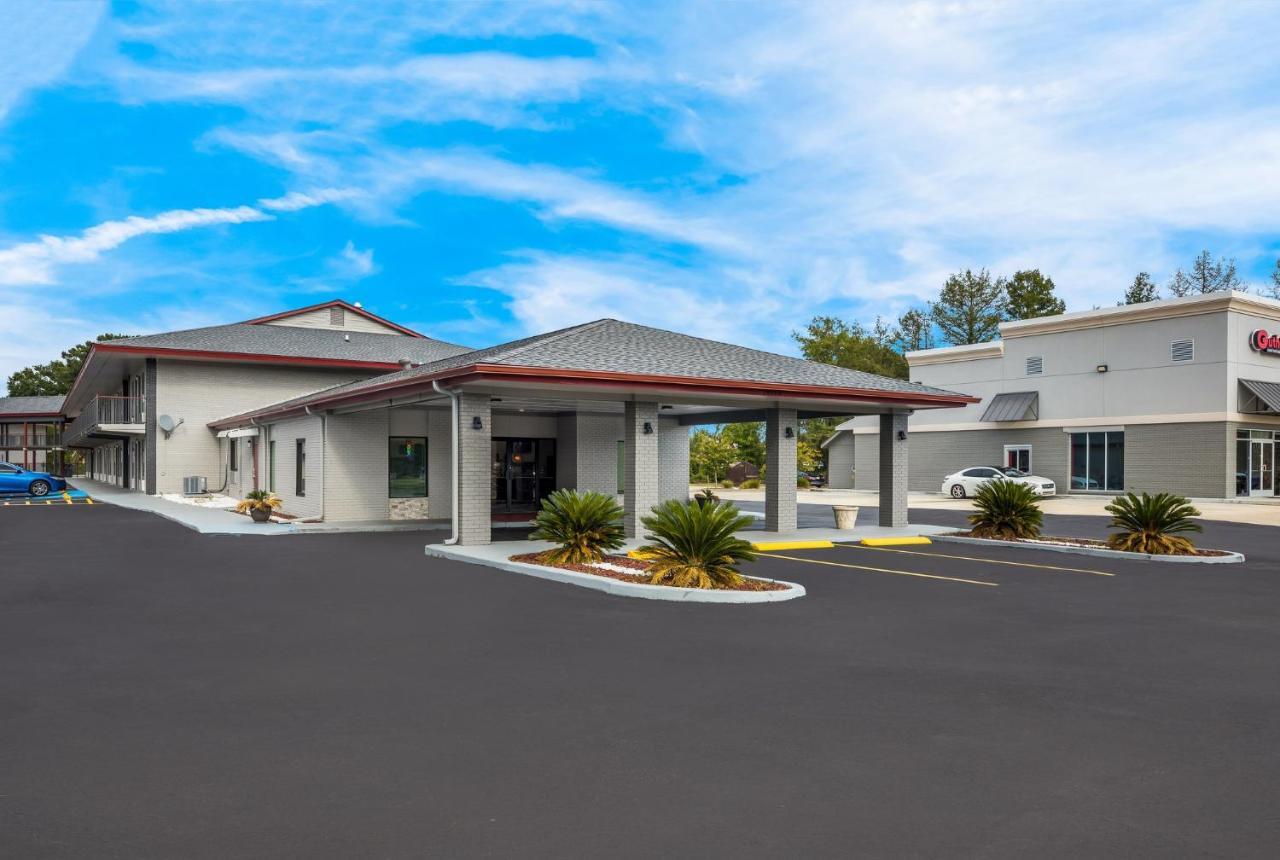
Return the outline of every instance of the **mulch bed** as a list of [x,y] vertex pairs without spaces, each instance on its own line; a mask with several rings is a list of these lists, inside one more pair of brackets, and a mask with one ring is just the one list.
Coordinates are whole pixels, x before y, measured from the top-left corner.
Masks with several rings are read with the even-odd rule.
[[[662,583],[651,583],[646,572],[649,566],[647,562],[627,556],[611,555],[605,556],[604,562],[635,570],[635,575],[582,564],[552,563],[547,560],[546,554],[541,552],[512,555],[511,561],[555,568],[599,576],[625,582],[672,587]],[[749,591],[749,592],[786,590],[787,586],[777,583],[744,576],[740,585],[733,588],[715,590]]]
[[[1059,544],[1089,548],[1105,549],[1120,552],[1126,552],[1112,546],[1104,541],[1091,539],[1049,536],[1042,536],[1037,539],[1028,539],[1007,538],[995,536],[978,536],[969,531],[949,533],[955,536],[975,538],[1036,546],[1040,544]],[[1169,555],[1207,557],[1219,557],[1231,554],[1222,550],[1198,549],[1190,553],[1173,553]],[[1131,553],[1135,555],[1143,555],[1143,553]]]

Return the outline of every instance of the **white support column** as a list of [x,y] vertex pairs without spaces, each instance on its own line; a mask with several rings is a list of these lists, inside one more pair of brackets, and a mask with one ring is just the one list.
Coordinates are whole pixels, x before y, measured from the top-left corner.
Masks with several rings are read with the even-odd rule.
[[628,537],[639,537],[644,533],[641,519],[661,500],[658,421],[659,404],[655,402],[637,402],[629,401],[625,403],[624,420],[624,526]]
[[902,528],[908,526],[908,506],[907,501],[908,479],[908,443],[907,439],[908,415],[905,411],[880,416],[879,451],[879,525],[883,527]]
[[491,420],[490,399],[488,394],[464,392],[460,394],[458,438],[459,442],[459,491],[454,514],[458,519],[458,544],[463,545],[489,544],[491,540]]
[[796,409],[768,409],[766,419],[765,529],[774,532],[794,531],[797,527],[797,452],[798,430]]

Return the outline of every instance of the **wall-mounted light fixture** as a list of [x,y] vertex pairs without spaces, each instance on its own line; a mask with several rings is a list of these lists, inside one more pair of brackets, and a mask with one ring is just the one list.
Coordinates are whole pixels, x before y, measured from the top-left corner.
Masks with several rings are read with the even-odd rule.
[[788,439],[794,438],[794,432],[792,427],[788,426],[784,428],[784,437]]
[[904,430],[898,430],[897,433],[897,439],[900,441],[906,441],[907,437],[907,432]]
[[1109,368],[1107,364],[1098,364],[1096,367],[1096,371],[1099,373],[1104,373],[1108,372]]
[[645,421],[642,430],[645,435],[651,435],[653,432],[653,427],[651,422]]
[[477,415],[478,416],[473,416],[471,427],[475,430],[482,430],[484,425],[483,424],[481,417]]

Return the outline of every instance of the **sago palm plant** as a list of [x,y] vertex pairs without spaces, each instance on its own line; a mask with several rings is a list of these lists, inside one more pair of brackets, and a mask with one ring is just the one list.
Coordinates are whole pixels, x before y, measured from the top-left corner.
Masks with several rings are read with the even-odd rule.
[[1185,497],[1167,493],[1160,493],[1153,496],[1144,492],[1140,496],[1130,492],[1117,498],[1105,508],[1112,516],[1110,528],[1121,530],[1107,539],[1112,548],[1133,552],[1162,555],[1169,554],[1190,554],[1196,548],[1191,540],[1180,535],[1190,532],[1202,532],[1202,527],[1191,519],[1201,514]]
[[652,542],[641,548],[645,558],[652,562],[649,571],[652,583],[695,588],[728,588],[740,584],[739,563],[753,560],[756,554],[750,543],[736,537],[734,533],[747,527],[753,521],[730,503],[701,503],[670,500],[654,507],[651,514],[641,519],[648,532],[647,536]]
[[553,563],[580,564],[598,562],[610,551],[620,548],[624,544],[625,534],[622,523],[623,512],[614,498],[595,491],[580,492],[561,488],[543,500],[542,507],[535,520],[535,528],[530,538],[555,542],[556,547],[547,551],[546,558]]
[[973,498],[974,512],[968,516],[973,536],[1006,539],[1035,538],[1039,536],[1043,522],[1043,515],[1036,496],[1032,489],[1024,484],[1009,480],[992,480],[981,485]]

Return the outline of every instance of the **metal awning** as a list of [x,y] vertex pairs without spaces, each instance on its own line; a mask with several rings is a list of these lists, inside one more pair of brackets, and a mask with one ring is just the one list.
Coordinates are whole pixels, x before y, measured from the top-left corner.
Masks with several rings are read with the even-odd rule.
[[1245,388],[1240,397],[1240,412],[1255,414],[1280,414],[1280,383],[1243,379],[1239,379],[1240,384]]
[[1014,392],[997,394],[990,402],[980,421],[996,422],[1038,420],[1038,391],[1029,392]]

